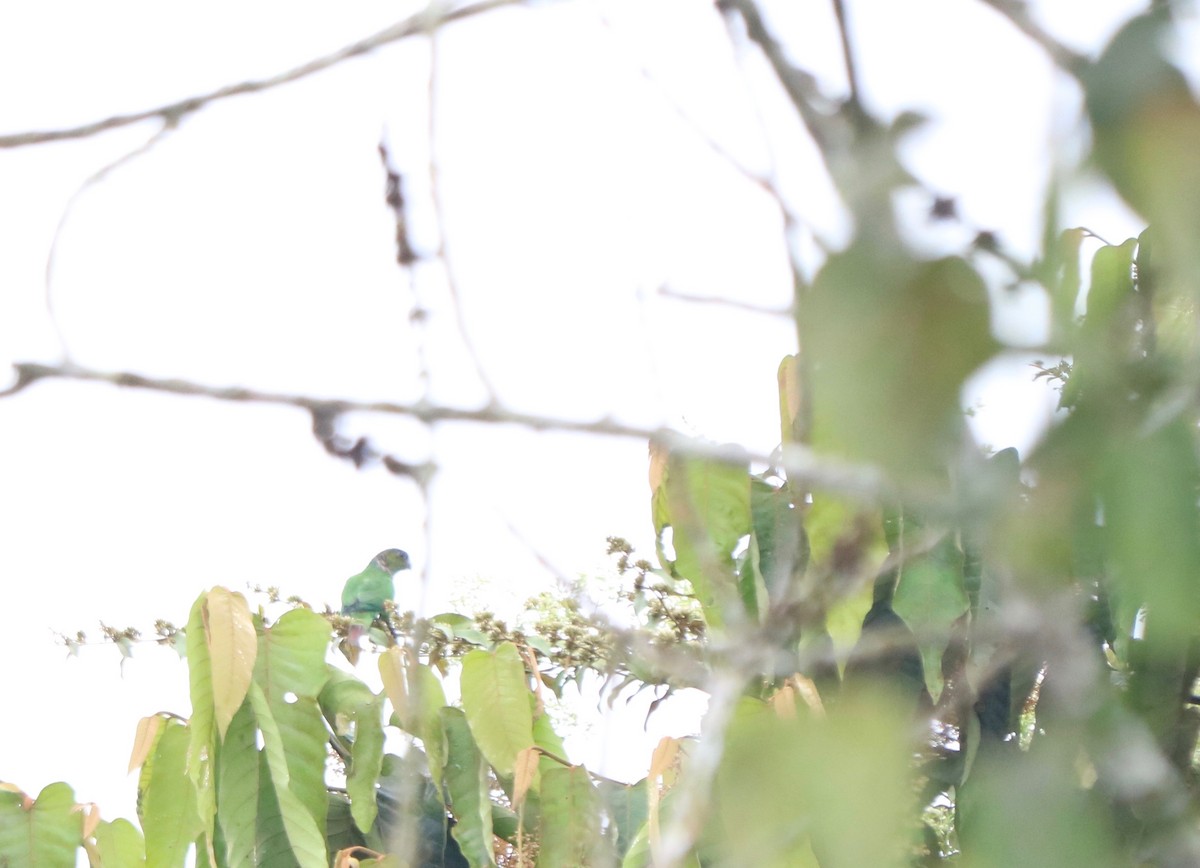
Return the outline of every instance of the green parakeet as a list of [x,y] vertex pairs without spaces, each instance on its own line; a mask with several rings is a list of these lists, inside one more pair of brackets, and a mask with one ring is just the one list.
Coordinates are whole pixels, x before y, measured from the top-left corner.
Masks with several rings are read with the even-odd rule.
[[348,579],[344,585],[341,614],[351,616],[365,624],[384,614],[384,602],[394,598],[394,575],[411,568],[409,556],[405,551],[393,548],[382,551],[373,558],[364,570]]

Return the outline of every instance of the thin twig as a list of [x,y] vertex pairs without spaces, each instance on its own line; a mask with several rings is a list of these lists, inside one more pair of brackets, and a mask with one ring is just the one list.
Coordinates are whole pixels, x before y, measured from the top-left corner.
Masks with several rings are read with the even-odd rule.
[[848,106],[858,120],[865,119],[865,115],[861,100],[861,92],[856,59],[849,33],[849,29],[845,5],[845,0],[832,0],[838,27],[849,90]]
[[446,281],[447,289],[457,328],[477,376],[487,393],[490,401],[496,402],[496,392],[472,340],[466,324],[460,287],[449,248],[445,203],[441,194],[440,169],[438,158],[437,88],[438,82],[438,33],[432,30],[429,35],[428,114],[428,135],[430,193],[435,217],[438,236],[438,255]]
[[380,31],[333,52],[267,78],[254,79],[222,87],[207,93],[137,112],[119,115],[73,127],[40,131],[31,131],[0,136],[0,148],[13,148],[48,142],[86,138],[100,133],[158,118],[170,124],[215,102],[237,96],[261,92],[294,82],[333,67],[347,60],[368,54],[383,46],[412,36],[425,34],[445,24],[464,19],[500,8],[524,2],[524,0],[480,0],[473,4],[455,9],[435,9],[436,4]]
[[53,280],[59,243],[64,228],[78,201],[84,193],[107,178],[112,172],[135,159],[149,152],[171,132],[177,128],[179,118],[166,120],[156,132],[140,146],[109,163],[88,177],[70,197],[61,214],[51,240],[44,271],[44,302],[50,322],[60,346],[63,359],[70,359],[69,349],[55,312],[53,300]]
[[994,9],[1033,42],[1038,45],[1057,66],[1077,78],[1092,64],[1088,58],[1063,44],[1039,26],[1029,14],[1027,4],[1022,0],[979,0],[984,4]]
[[754,304],[727,297],[704,296],[687,293],[672,289],[668,286],[661,286],[657,292],[660,297],[687,302],[693,304],[708,304],[717,305],[747,312],[772,316],[783,316],[792,317],[794,312],[792,306],[780,307]]

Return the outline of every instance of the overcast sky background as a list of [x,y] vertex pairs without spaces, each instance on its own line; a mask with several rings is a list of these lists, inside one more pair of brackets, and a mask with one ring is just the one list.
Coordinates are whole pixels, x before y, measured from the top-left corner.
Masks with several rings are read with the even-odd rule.
[[[405,547],[431,574],[429,613],[471,596],[510,615],[529,593],[555,586],[539,555],[569,576],[607,571],[604,537],[619,533],[652,554],[645,443],[483,426],[441,425],[434,435],[400,418],[356,417],[344,427],[406,460],[438,462],[431,505],[432,549],[425,547],[423,505],[415,486],[378,468],[359,471],[324,454],[302,412],[49,381],[0,401],[0,621],[6,714],[0,716],[0,776],[31,792],[64,779],[108,817],[133,815],[135,779],[124,774],[136,719],[162,709],[188,713],[185,663],[148,646],[119,668],[116,650],[96,647],[69,661],[52,632],[96,631],[96,621],[147,628],[159,616],[182,624],[197,593],[212,585],[276,584],[317,604],[336,602],[344,579],[386,546]],[[702,0],[582,0],[503,10],[450,26],[438,40],[435,112],[440,189],[467,335],[506,407],[558,416],[669,425],[766,453],[779,441],[775,367],[796,342],[786,318],[666,298],[659,289],[768,306],[786,306],[791,288],[777,207],[712,145],[756,175],[776,170],[791,207],[823,235],[843,238],[847,229],[802,135],[778,118],[759,60],[730,44],[720,17]],[[428,198],[429,43],[414,38],[284,88],[213,105],[77,199],[59,234],[51,290],[59,328],[74,361],[93,367],[324,396],[403,400],[419,398],[418,360],[423,340],[436,402],[474,407],[485,399],[447,301],[442,269],[431,257],[406,274],[397,267],[377,145],[384,134],[408,186],[417,251],[433,255],[439,240]],[[1018,255],[1030,256],[1048,167],[1079,152],[1079,95],[1024,38],[983,5],[965,0],[849,0],[868,108],[885,118],[916,108],[934,119],[905,149],[906,163],[932,190],[956,197],[969,224],[996,230]],[[138,0],[0,5],[0,133],[65,126],[156,105],[294,66],[382,28],[417,8],[413,3],[213,2],[185,6]],[[58,360],[59,344],[46,310],[46,259],[67,202],[89,175],[143,143],[156,129],[149,123],[78,141],[0,152],[0,360]],[[1025,446],[1055,398],[1018,371],[966,396],[986,443]],[[829,2],[766,3],[799,64],[818,74],[830,95],[846,86]],[[1076,49],[1095,51],[1139,2],[1035,2],[1044,24]],[[578,740],[575,756],[600,771],[632,779],[644,772],[650,744],[678,722],[656,722],[639,742],[640,718],[627,715],[605,739]],[[1118,242],[1143,227],[1107,195],[1080,183],[1063,216]],[[1015,296],[996,328],[1036,339],[1042,303],[1036,293]],[[946,249],[962,249],[969,232],[942,228],[930,237]],[[414,305],[431,311],[424,329],[409,322]]]

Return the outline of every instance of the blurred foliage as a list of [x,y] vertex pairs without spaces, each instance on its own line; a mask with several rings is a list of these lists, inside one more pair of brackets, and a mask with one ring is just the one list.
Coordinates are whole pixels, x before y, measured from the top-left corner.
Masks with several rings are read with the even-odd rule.
[[[926,260],[900,241],[891,199],[913,183],[894,155],[914,118],[887,124],[867,116],[855,93],[832,107],[788,58],[751,0],[718,2],[763,53],[819,148],[857,228],[845,249],[827,251],[811,282],[795,262],[798,352],[778,367],[781,445],[768,467],[734,446],[676,440],[651,444],[649,504],[658,564],[639,558],[624,539],[608,539],[622,588],[616,600],[588,601],[587,587],[531,600],[523,623],[511,625],[484,611],[419,618],[390,604],[362,635],[346,617],[297,602],[273,622],[238,593],[217,587],[200,595],[184,629],[159,621],[153,640],[187,655],[193,707],[190,718],[153,714],[139,725],[130,767],[139,769],[138,826],[101,820],[58,783],[34,797],[0,786],[0,864],[64,864],[82,847],[93,865],[183,865],[189,850],[199,865],[544,865],[867,866],[1200,865],[1197,784],[1200,648],[1200,371],[1196,312],[1200,281],[1200,109],[1168,50],[1173,5],[1161,4],[1127,22],[1095,62],[1076,57],[1018,14],[1017,19],[1082,87],[1094,144],[1090,162],[1152,228],[1083,258],[1084,229],[1056,226],[1049,201],[1040,260],[1018,263],[988,231],[958,255]],[[1015,283],[1039,283],[1051,317],[1050,342],[1028,375],[1060,388],[1060,417],[1031,454],[983,454],[966,433],[961,403],[965,379],[1007,350],[992,335],[987,294],[998,261]],[[712,696],[698,737],[662,740],[640,782],[611,782],[570,760],[544,704],[572,683],[609,701],[654,690],[653,712],[674,690],[697,686]],[[353,665],[377,664],[382,692],[330,661],[331,646]],[[104,636],[128,655],[142,634],[103,626]],[[953,220],[953,202],[937,196],[932,215]],[[87,639],[82,633],[63,640],[74,654]]]

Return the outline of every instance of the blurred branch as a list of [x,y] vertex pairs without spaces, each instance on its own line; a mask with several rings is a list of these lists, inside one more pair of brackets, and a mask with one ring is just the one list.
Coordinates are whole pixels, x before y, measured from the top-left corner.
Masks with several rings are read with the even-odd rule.
[[179,118],[165,120],[161,127],[142,144],[102,167],[87,178],[70,197],[60,216],[52,237],[44,271],[44,301],[48,317],[59,344],[64,359],[69,359],[70,355],[67,343],[58,321],[53,302],[53,279],[58,247],[63,230],[79,199],[92,187],[102,182],[114,171],[150,151],[177,128]]
[[520,0],[480,0],[475,3],[455,9],[446,9],[434,1],[424,10],[382,30],[333,52],[267,78],[249,80],[219,88],[211,92],[133,113],[117,115],[78,126],[53,130],[31,131],[0,136],[0,148],[13,148],[55,141],[79,139],[157,118],[168,124],[174,124],[184,117],[220,100],[264,91],[297,81],[335,66],[347,60],[368,54],[383,46],[416,35],[426,34],[443,25],[524,1]]
[[856,60],[851,41],[844,0],[833,0],[833,5],[838,27],[843,56],[843,60],[848,82],[849,94],[847,106],[859,122],[867,120],[861,101],[861,91]]
[[1022,0],[979,0],[995,10],[1044,51],[1056,65],[1072,75],[1079,76],[1090,64],[1088,58],[1063,44],[1039,26],[1029,14],[1027,3]]
[[823,100],[814,76],[792,64],[783,46],[768,29],[756,3],[751,0],[717,0],[717,8],[725,14],[735,10],[744,22],[747,36],[762,50],[804,123],[828,163],[830,156],[842,152],[849,143],[849,131],[838,113],[822,111],[818,106]]
[[[317,418],[328,419],[350,413],[378,413],[411,417],[426,423],[469,422],[518,425],[540,431],[555,431],[655,441],[683,453],[731,462],[773,464],[786,470],[790,478],[801,480],[815,488],[830,490],[871,503],[902,496],[880,470],[871,466],[845,463],[796,444],[789,444],[774,456],[753,453],[736,444],[707,443],[664,428],[624,423],[607,416],[589,421],[509,410],[493,403],[476,409],[437,405],[424,400],[416,402],[361,401],[262,391],[240,386],[218,387],[175,378],[156,378],[130,372],[102,371],[69,363],[53,365],[21,361],[15,364],[16,380],[10,387],[0,390],[0,398],[13,395],[40,381],[54,379],[107,383],[116,386],[239,403],[275,404],[303,409]],[[927,507],[938,500],[933,492],[903,491],[905,501]]]

